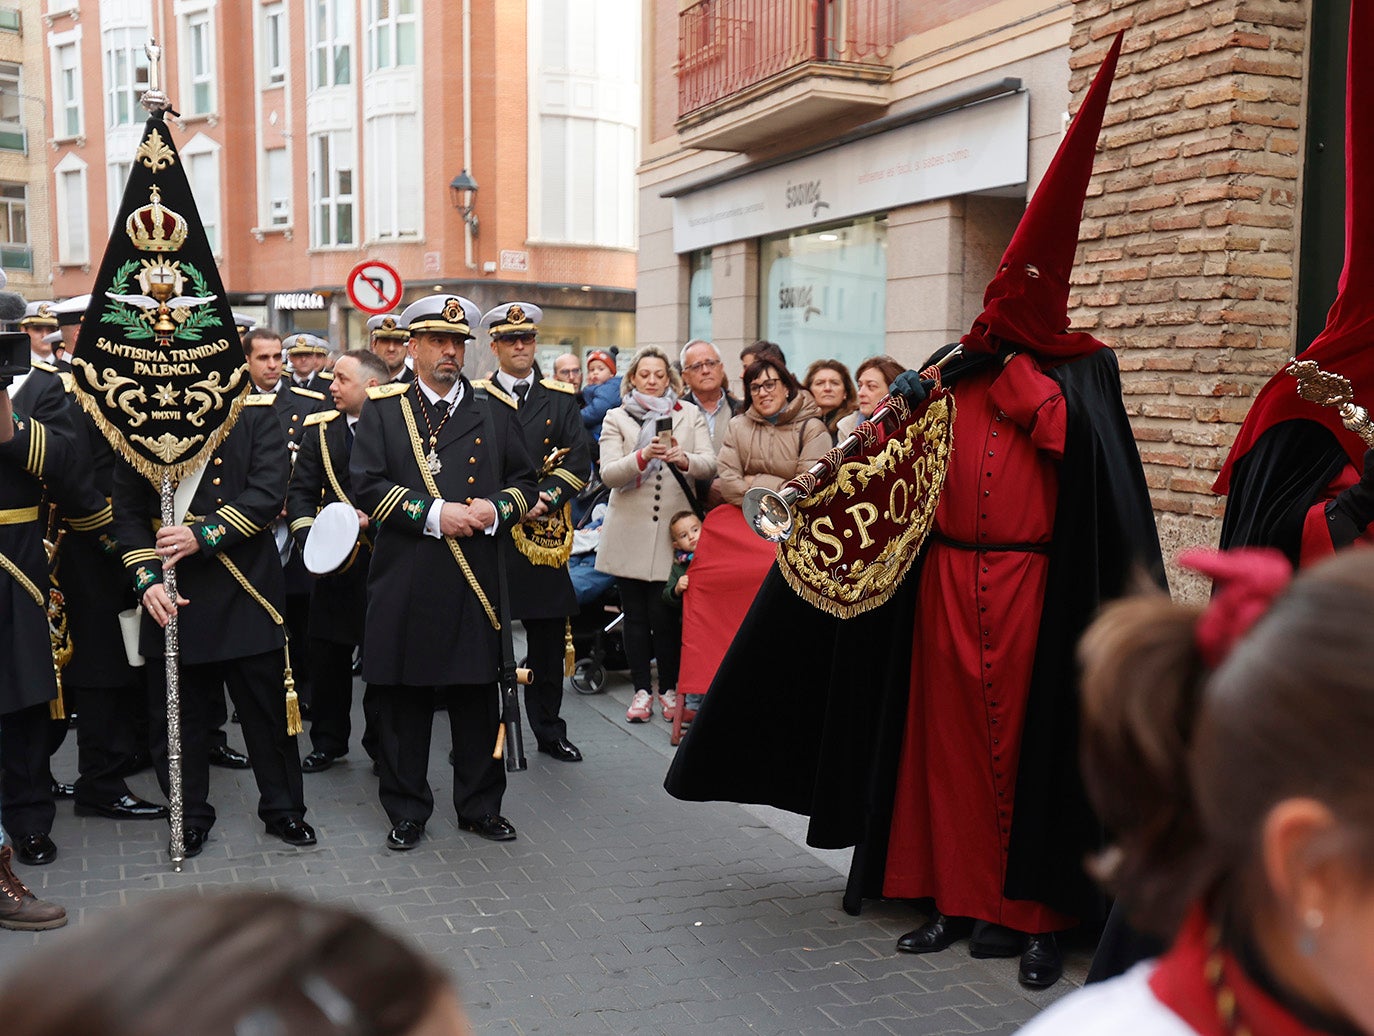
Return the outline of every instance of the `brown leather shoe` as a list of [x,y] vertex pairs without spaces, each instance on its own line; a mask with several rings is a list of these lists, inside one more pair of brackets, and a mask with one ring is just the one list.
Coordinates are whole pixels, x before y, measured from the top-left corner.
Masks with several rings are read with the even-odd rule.
[[0,847],[0,929],[23,930],[45,930],[58,928],[67,925],[67,914],[63,907],[39,899],[22,883],[11,867],[12,851],[7,844]]

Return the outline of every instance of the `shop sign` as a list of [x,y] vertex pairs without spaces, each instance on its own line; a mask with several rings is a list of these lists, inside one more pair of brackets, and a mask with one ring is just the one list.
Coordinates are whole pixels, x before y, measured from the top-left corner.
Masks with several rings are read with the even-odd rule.
[[499,254],[500,264],[500,269],[504,271],[521,272],[527,272],[529,267],[529,252],[524,250],[502,249]]
[[1025,91],[959,110],[673,198],[674,250],[679,253],[898,208],[940,198],[1023,185],[1028,177],[1029,97]]
[[278,293],[272,296],[272,307],[278,311],[285,310],[297,311],[302,310],[323,310],[327,308],[327,299],[323,294],[312,292],[294,292],[292,293]]

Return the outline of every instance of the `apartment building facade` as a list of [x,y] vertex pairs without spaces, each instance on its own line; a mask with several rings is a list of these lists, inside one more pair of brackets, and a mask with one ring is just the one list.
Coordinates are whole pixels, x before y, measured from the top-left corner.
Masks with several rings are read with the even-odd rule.
[[44,297],[50,288],[50,240],[48,186],[45,67],[39,4],[34,0],[0,3],[0,267],[6,274],[8,289],[32,298]]
[[645,0],[644,147],[640,169],[640,339],[675,348],[691,337],[711,338],[728,359],[756,337],[779,342],[795,371],[826,355],[851,363],[884,351],[912,366],[965,331],[981,309],[981,293],[1115,31],[1127,33],[1082,226],[1071,319],[1115,348],[1166,551],[1217,539],[1223,505],[1210,486],[1258,387],[1321,328],[1341,262],[1344,69],[1349,0],[940,0],[919,5],[887,0]]
[[633,184],[639,113],[638,6],[633,0],[533,0],[518,5],[488,0],[43,0],[44,41],[51,88],[49,169],[56,242],[52,291],[60,298],[89,290],[146,116],[137,103],[149,75],[145,41],[154,36],[163,48],[163,85],[179,115],[169,120],[233,305],[282,331],[307,330],[354,348],[366,342],[365,319],[345,295],[347,273],[364,258],[384,261],[398,270],[407,288],[399,306],[432,291],[460,292],[484,307],[515,298],[543,306],[548,351],[633,344],[636,229]]

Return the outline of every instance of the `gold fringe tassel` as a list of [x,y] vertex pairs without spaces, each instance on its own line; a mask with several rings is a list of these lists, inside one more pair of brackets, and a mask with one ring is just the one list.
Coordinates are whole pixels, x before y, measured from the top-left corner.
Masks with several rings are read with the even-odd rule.
[[303,731],[303,726],[298,695],[295,689],[295,683],[290,659],[289,642],[289,637],[284,647],[285,657],[284,682],[288,736],[300,735]]
[[576,666],[576,653],[571,628],[570,618],[565,620],[565,638],[564,677],[570,677],[574,674]]
[[64,701],[62,684],[60,672],[55,665],[55,672],[57,688],[57,694],[55,698],[50,701],[50,719],[55,720],[62,720],[67,718]]

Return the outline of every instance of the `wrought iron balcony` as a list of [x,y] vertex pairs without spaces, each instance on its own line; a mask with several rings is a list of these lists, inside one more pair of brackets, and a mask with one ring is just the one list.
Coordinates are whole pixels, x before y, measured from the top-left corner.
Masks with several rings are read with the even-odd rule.
[[870,79],[876,71],[885,80],[890,71],[885,62],[896,40],[899,0],[700,0],[680,11],[678,56],[679,120],[773,80],[785,82],[797,69],[829,74],[848,70]]

